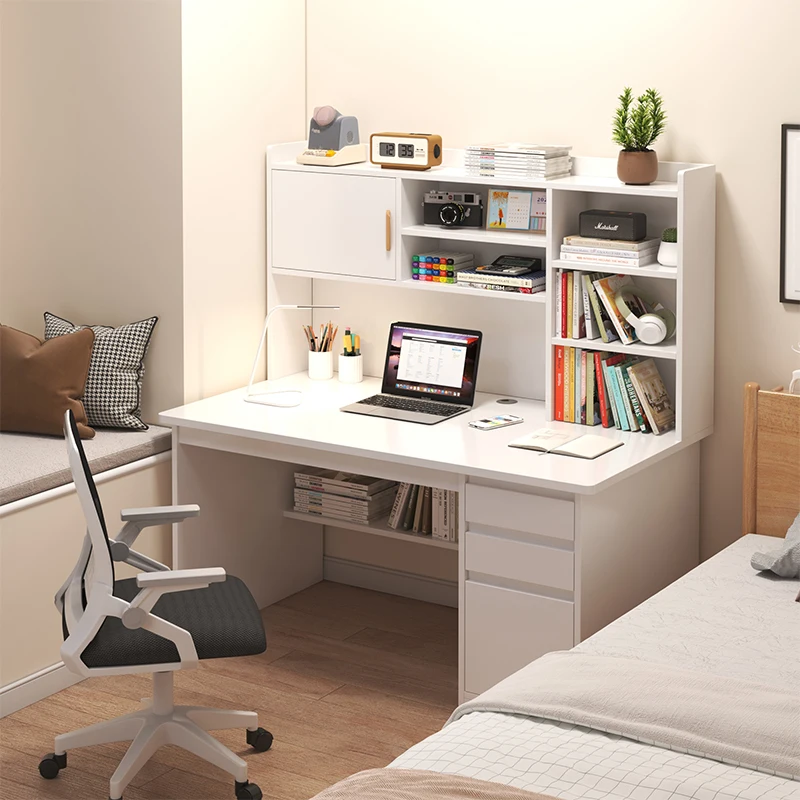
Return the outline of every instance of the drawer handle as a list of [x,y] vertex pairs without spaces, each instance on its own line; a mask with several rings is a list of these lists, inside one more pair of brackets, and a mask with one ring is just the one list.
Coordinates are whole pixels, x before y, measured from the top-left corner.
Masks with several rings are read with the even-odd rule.
[[385,226],[386,248],[387,252],[391,251],[391,211],[387,209],[385,219]]

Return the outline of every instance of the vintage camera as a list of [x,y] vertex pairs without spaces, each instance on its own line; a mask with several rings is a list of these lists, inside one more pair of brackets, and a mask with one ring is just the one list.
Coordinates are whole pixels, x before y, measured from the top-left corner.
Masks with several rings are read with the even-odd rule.
[[423,206],[424,210],[423,224],[450,227],[473,227],[480,228],[484,225],[482,200],[479,194],[467,192],[445,192],[429,191],[424,196]]

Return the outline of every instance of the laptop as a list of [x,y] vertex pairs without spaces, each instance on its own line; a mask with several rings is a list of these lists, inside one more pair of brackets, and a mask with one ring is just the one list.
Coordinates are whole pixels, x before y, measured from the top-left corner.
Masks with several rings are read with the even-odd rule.
[[391,325],[383,377],[382,392],[342,408],[341,411],[432,425],[470,410],[473,406],[482,336],[480,331],[403,322],[396,322]]

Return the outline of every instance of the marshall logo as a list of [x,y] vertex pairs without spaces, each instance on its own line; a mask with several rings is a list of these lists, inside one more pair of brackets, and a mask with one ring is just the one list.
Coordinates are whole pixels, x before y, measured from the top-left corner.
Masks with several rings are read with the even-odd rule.
[[313,126],[311,129],[312,133],[318,134],[321,133],[321,130],[317,128],[313,128]]
[[598,222],[594,227],[595,231],[596,230],[617,231],[619,229],[619,225],[610,225],[602,222]]

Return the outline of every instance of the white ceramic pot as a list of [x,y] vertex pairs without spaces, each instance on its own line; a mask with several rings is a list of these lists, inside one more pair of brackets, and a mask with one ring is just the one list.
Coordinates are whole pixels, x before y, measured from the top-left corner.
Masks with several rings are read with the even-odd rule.
[[332,378],[333,374],[333,355],[332,351],[323,351],[321,352],[309,351],[308,356],[308,371],[309,377],[313,380],[327,380]]
[[363,356],[347,356],[340,354],[338,358],[338,378],[341,383],[360,383],[363,379]]
[[661,241],[657,257],[658,262],[664,266],[677,267],[678,263],[678,243],[674,242],[669,242]]

